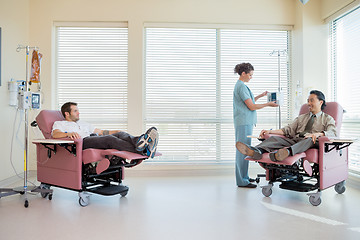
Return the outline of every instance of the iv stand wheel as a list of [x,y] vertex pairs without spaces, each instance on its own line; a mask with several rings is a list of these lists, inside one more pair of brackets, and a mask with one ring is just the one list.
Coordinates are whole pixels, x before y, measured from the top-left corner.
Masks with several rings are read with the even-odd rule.
[[28,208],[29,204],[28,200],[25,200],[24,207],[27,208]]
[[[53,199],[52,198],[52,193],[46,192],[47,191],[43,192],[40,192],[41,196],[44,198],[48,197],[49,200]],[[44,183],[40,184],[39,188],[45,190],[50,190],[50,186],[46,184],[42,184]]]
[[48,196],[48,193],[41,193],[41,195],[44,199],[45,198]]

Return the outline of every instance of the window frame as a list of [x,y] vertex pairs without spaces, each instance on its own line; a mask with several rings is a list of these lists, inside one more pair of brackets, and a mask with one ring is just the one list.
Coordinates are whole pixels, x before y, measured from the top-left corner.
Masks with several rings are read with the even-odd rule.
[[[289,53],[288,59],[290,59],[287,63],[287,74],[289,82],[287,87],[289,87],[288,91],[290,95],[294,95],[292,89],[291,58],[292,44],[291,40],[292,36],[292,26],[275,26],[245,25],[214,24],[182,24],[160,23],[162,24],[154,23],[148,23],[144,25],[144,78],[144,85],[143,89],[144,103],[144,124],[147,125],[148,123],[146,113],[147,115],[146,106],[146,80],[147,82],[146,74],[147,68],[146,64],[147,50],[147,28],[170,28],[179,29],[183,28],[200,29],[210,29],[225,30],[229,29],[240,30],[272,30],[277,31],[281,30],[283,31],[287,31],[288,42],[288,46],[287,50]],[[286,123],[292,120],[293,112],[293,97],[288,97],[288,106],[286,119],[282,118]],[[229,161],[216,161],[216,163],[226,164],[230,163],[233,164],[234,158]],[[218,119],[218,124],[220,124],[221,119]],[[160,160],[164,163],[164,157]],[[157,161],[156,159],[151,161]],[[201,162],[195,162],[197,164]],[[285,125],[284,121],[282,124]],[[234,75],[234,80],[236,77]],[[232,119],[231,122],[232,125]]]
[[[339,29],[339,25],[343,19],[349,16],[356,11],[358,15],[360,12],[360,6],[357,6],[337,17],[332,19],[329,23],[329,50],[330,62],[329,60],[330,68],[330,79],[331,95],[332,101],[341,101],[340,97],[338,93],[338,84],[337,86],[339,80],[338,75],[339,67],[340,69],[338,58],[338,52],[343,50],[338,50],[338,40],[340,36],[338,31]],[[344,117],[342,124],[341,136],[345,138],[353,138],[355,137],[350,135],[357,135],[354,129],[360,129],[355,126],[360,126],[360,118],[346,117],[346,111]],[[352,158],[356,159],[360,154],[360,144],[356,140],[349,148],[349,171],[354,173],[360,176],[360,163],[352,163]],[[344,130],[348,129],[346,134],[344,136]],[[346,109],[344,110],[347,111],[346,106],[342,106]],[[360,114],[360,112],[356,113]]]
[[[58,69],[59,65],[58,38],[58,28],[89,28],[87,29],[95,28],[113,28],[126,29],[126,45],[122,45],[126,47],[126,65],[125,69],[126,75],[125,80],[126,78],[126,92],[128,92],[128,38],[129,40],[128,31],[128,22],[63,22],[57,21],[53,23],[53,43],[52,48],[54,53],[53,56],[53,71],[52,77],[53,81],[52,88],[52,92],[54,93],[52,97],[52,109],[59,109],[61,103],[60,103],[58,86],[59,82],[59,73]],[[92,123],[95,127],[99,128],[103,128],[103,124],[105,127],[105,129],[119,129],[126,130],[128,126],[128,97],[126,94],[126,99],[123,104],[125,109],[122,114],[126,117],[122,117],[120,121],[116,120],[110,121],[106,123],[101,121],[97,121],[96,123],[92,122],[92,117],[82,117],[81,119]],[[84,112],[84,107],[79,111]],[[124,78],[123,76],[118,78]],[[73,101],[70,98],[69,101]]]

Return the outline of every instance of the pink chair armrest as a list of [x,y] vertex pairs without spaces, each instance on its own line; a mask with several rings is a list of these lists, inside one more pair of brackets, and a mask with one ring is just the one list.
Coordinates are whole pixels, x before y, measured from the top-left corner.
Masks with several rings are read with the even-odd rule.
[[326,136],[323,136],[318,138],[319,144],[323,144],[325,142],[330,140],[330,138]]

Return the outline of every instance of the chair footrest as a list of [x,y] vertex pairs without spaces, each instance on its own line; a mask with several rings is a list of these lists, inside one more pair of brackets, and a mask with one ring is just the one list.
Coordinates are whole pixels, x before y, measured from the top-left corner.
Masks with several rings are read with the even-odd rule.
[[318,189],[318,188],[317,184],[311,184],[302,182],[290,181],[285,181],[287,182],[282,182],[279,186],[280,188],[290,190],[301,192],[307,192],[312,191]]
[[109,196],[124,193],[125,193],[130,189],[126,186],[120,185],[111,185],[109,186],[101,186],[93,188],[87,189],[86,191],[98,194],[103,195]]

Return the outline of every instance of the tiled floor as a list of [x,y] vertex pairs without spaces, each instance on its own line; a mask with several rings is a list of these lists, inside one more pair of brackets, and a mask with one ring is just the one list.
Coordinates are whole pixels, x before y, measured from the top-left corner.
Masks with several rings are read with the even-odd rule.
[[[315,208],[309,203],[307,194],[279,189],[276,185],[273,189],[273,194],[269,197],[264,197],[259,187],[255,189],[243,189],[235,187],[233,174],[214,176],[174,176],[128,176],[124,183],[130,187],[129,194],[125,197],[114,196],[108,197],[94,195],[90,196],[90,204],[86,207],[81,207],[78,203],[79,198],[77,192],[62,189],[54,188],[54,195],[52,200],[44,199],[39,195],[28,195],[30,207],[24,208],[24,196],[16,195],[0,199],[0,240],[24,239],[51,240],[62,239],[102,239],[149,240],[204,239],[208,240],[257,239],[360,239],[360,190],[348,187],[344,194],[338,195],[332,188],[322,192],[322,204]],[[259,185],[266,184],[263,179]]]

